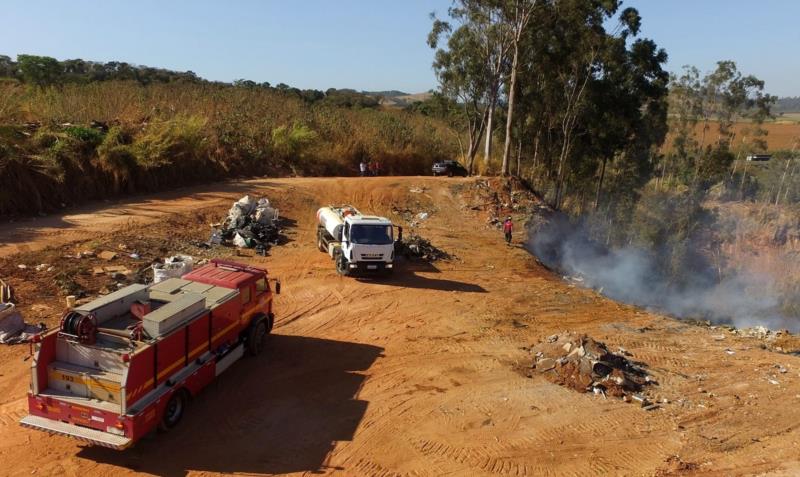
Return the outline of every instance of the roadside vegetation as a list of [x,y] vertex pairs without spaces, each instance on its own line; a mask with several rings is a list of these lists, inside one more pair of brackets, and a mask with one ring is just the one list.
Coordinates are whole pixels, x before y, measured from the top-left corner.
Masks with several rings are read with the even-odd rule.
[[203,81],[193,74],[115,63],[98,64],[79,60],[58,61],[51,58],[20,55],[17,62],[0,57],[0,122],[0,215],[42,213],[71,204],[118,195],[170,189],[185,185],[242,176],[355,175],[360,160],[377,160],[387,174],[426,174],[432,160],[457,157],[458,141],[455,132],[439,119],[396,109],[381,109],[376,98],[348,90],[300,90],[281,84],[276,86],[244,80],[226,84]]

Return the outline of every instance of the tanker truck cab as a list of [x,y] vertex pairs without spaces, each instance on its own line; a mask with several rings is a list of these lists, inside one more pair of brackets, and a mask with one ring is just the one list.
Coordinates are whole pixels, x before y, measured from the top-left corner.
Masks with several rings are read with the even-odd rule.
[[[395,227],[388,218],[361,214],[352,206],[341,207],[324,207],[318,211],[318,246],[321,251],[327,252],[335,262],[337,272],[342,275],[349,275],[355,273],[392,273],[394,266],[395,236]],[[402,235],[402,229],[398,227],[398,236]]]

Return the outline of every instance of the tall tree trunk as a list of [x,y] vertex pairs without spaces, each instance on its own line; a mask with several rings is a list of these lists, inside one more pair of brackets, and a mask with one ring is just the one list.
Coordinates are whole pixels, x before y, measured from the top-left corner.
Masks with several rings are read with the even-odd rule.
[[781,191],[787,175],[791,162],[792,158],[790,157],[787,161],[786,166],[779,183],[778,190],[776,196],[775,205],[777,206],[779,203]]
[[598,182],[596,191],[596,195],[594,203],[594,208],[595,212],[598,209],[601,198],[602,191],[602,187],[606,168],[607,159],[604,155],[602,163],[600,176]]
[[471,176],[474,172],[474,163],[487,122],[487,112],[485,112],[480,123],[475,126],[470,128],[471,135],[470,136],[470,140],[468,162],[468,171]]
[[490,98],[490,103],[488,109],[488,113],[487,124],[486,128],[487,132],[485,141],[484,160],[484,164],[488,165],[490,161],[491,157],[492,142],[493,136],[493,126],[494,128],[493,120],[496,104],[496,98]]
[[508,175],[509,171],[509,158],[511,147],[511,137],[512,129],[515,98],[519,53],[519,41],[518,38],[514,45],[514,52],[511,70],[511,76],[509,88],[508,107],[505,136],[505,141],[502,165],[501,170],[502,175]]
[[517,161],[516,174],[517,178],[521,176],[521,166],[522,144],[522,139],[521,136],[518,140]]
[[740,185],[740,200],[744,200],[744,189],[748,166],[750,161],[746,160],[745,165],[743,170],[743,174],[742,179]]

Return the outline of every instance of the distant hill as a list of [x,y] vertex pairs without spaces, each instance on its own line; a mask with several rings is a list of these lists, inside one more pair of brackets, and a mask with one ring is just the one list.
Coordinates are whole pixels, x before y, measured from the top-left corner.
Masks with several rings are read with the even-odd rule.
[[387,91],[363,91],[360,93],[374,97],[381,97],[381,106],[403,108],[413,103],[423,101],[431,97],[432,93],[428,92],[418,93],[412,94],[396,90],[391,90]]
[[386,91],[361,91],[362,95],[363,94],[374,96],[392,97],[391,98],[402,96],[407,96],[409,93],[397,90],[388,90]]

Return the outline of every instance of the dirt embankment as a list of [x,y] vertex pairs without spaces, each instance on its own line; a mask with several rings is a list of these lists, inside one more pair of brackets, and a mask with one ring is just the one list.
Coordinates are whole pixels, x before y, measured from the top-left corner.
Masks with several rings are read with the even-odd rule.
[[[614,302],[591,291],[573,287],[540,266],[522,247],[523,235],[516,233],[513,246],[506,246],[492,216],[513,213],[519,228],[531,201],[471,179],[385,177],[362,179],[279,179],[248,182],[84,210],[79,214],[4,226],[0,275],[17,288],[22,311],[33,320],[56,324],[64,297],[55,275],[68,269],[77,287],[94,294],[114,278],[91,273],[102,258],[75,258],[81,250],[135,250],[140,260],[123,253],[115,260],[130,268],[153,258],[183,251],[202,257],[231,254],[230,249],[201,249],[192,242],[207,239],[208,222],[223,215],[233,200],[245,194],[266,195],[287,219],[286,244],[273,248],[269,257],[239,257],[243,261],[266,265],[285,285],[276,302],[277,325],[266,357],[242,360],[194,400],[184,421],[172,432],[147,438],[129,451],[118,453],[20,428],[15,421],[24,414],[28,375],[27,346],[0,348],[0,468],[8,475],[186,475],[245,474],[438,475],[792,475],[800,471],[800,358],[795,340],[786,340],[779,353],[759,339],[687,324]],[[406,262],[389,281],[338,277],[328,257],[316,250],[313,213],[321,204],[346,202],[392,218],[407,227],[416,219],[416,232],[455,258],[434,263]],[[649,411],[628,402],[570,390],[529,371],[535,357],[528,351],[532,345],[564,331],[585,334],[615,350],[621,347],[659,384],[648,387],[649,399],[662,405]],[[35,270],[44,262],[56,268]]]
[[787,315],[793,315],[800,321],[800,207],[792,206],[734,202],[708,203],[708,207],[716,212],[721,244],[717,260],[722,270],[744,270],[762,277],[762,285],[774,287],[781,298],[780,305]]

